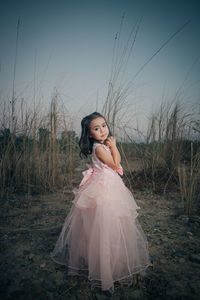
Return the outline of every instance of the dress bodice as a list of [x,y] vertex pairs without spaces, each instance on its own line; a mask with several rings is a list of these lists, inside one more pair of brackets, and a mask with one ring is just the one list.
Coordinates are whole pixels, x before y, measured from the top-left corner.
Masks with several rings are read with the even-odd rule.
[[95,150],[97,146],[101,146],[105,148],[107,151],[111,153],[110,149],[106,145],[94,142],[96,143],[93,144],[92,157],[93,167],[100,169],[105,168],[109,168],[106,164],[99,160],[97,156],[96,155]]
[[110,148],[103,144],[97,143],[95,142],[93,145],[92,156],[93,168],[100,169],[109,169],[121,175],[123,175],[123,169],[121,165],[120,165],[119,169],[115,170],[111,169],[108,165],[99,160],[95,152],[96,147],[99,146],[104,147],[106,150],[107,151],[111,153],[111,152]]

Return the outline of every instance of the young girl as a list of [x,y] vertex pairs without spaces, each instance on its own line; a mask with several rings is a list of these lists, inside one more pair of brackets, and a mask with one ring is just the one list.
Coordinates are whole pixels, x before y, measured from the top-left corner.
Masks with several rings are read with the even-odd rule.
[[133,275],[145,270],[150,263],[149,260],[147,240],[136,218],[138,214],[136,210],[139,209],[131,193],[124,184],[121,178],[118,174],[123,175],[123,170],[120,164],[121,159],[115,141],[104,118],[101,114],[95,112],[83,118],[81,123],[82,127],[82,132],[79,144],[81,151],[80,153],[86,157],[92,153],[92,158],[93,166],[83,173],[83,178],[79,186],[79,189],[75,191],[75,196],[72,207],[66,218],[61,232],[51,256],[55,262],[68,266],[68,275],[82,275],[87,277],[91,282],[91,288],[98,287],[104,290],[114,291],[114,282],[118,281],[124,284],[132,285]]

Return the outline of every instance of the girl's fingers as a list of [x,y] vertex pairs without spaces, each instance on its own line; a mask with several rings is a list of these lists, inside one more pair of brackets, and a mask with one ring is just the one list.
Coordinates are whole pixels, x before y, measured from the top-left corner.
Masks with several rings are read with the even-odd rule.
[[111,147],[111,146],[116,144],[116,141],[114,137],[112,136],[111,136],[107,138],[106,143],[107,146]]
[[111,136],[106,139],[109,141],[114,141],[116,139],[112,136]]

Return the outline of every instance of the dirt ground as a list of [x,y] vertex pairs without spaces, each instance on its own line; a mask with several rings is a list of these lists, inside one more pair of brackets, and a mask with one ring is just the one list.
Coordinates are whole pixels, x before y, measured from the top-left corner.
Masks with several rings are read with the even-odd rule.
[[[69,188],[57,193],[29,197],[25,196],[14,195],[7,200],[1,199],[1,220],[0,228],[1,232],[1,250],[0,257],[1,263],[0,280],[1,284],[0,299],[34,299],[51,300],[58,299],[81,300],[92,299],[99,300],[112,299],[116,300],[121,299],[150,299],[154,300],[159,299],[199,299],[200,285],[200,217],[195,215],[189,218],[183,214],[182,204],[178,194],[169,194],[165,197],[152,194],[149,190],[133,192],[137,203],[140,207],[138,219],[149,241],[149,249],[152,265],[147,270],[145,274],[134,277],[134,284],[130,287],[121,286],[115,282],[115,293],[109,296],[108,292],[101,292],[98,288],[91,291],[88,279],[67,276],[66,267],[56,264],[50,257],[50,253],[53,249],[65,218],[72,204],[73,194]],[[72,185],[78,184],[79,177]]]

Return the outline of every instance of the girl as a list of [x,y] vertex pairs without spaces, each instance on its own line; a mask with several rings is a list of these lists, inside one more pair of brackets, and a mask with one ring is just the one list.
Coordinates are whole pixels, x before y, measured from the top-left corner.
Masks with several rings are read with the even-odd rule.
[[104,118],[101,114],[95,112],[83,118],[81,123],[82,127],[82,134],[79,142],[80,150],[80,154],[86,157],[92,153],[92,158],[93,166],[83,173],[83,178],[79,186],[79,189],[75,191],[75,196],[72,207],[66,218],[61,232],[51,256],[55,262],[68,266],[68,275],[82,275],[87,277],[91,283],[91,288],[98,287],[104,290],[114,291],[114,282],[118,281],[124,284],[132,285],[133,279],[133,275],[145,270],[150,264],[149,260],[147,240],[141,227],[136,218],[138,214],[136,210],[139,209],[131,193],[124,184],[121,178],[118,174],[123,175],[123,170],[120,164],[121,160],[119,152],[116,146],[115,138],[111,136],[109,128]]

